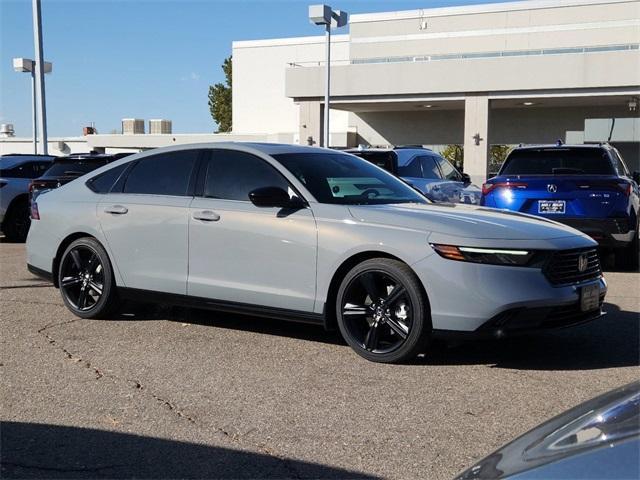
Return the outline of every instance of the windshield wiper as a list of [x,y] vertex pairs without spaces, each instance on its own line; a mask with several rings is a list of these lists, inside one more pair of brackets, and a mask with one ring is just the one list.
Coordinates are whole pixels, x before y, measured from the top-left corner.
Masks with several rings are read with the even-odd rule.
[[76,171],[71,170],[67,171],[64,171],[63,174],[66,175],[84,175],[85,172],[80,171]]

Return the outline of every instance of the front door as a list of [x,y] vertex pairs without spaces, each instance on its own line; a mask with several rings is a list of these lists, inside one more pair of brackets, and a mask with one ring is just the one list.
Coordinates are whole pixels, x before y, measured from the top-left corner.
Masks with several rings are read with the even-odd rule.
[[293,211],[276,208],[260,208],[249,202],[248,192],[260,187],[275,186],[283,188],[294,195],[294,191],[282,174],[262,158],[240,151],[217,149],[212,151],[206,167],[201,170],[204,179],[201,196],[195,197],[189,210],[189,262],[188,295],[230,302],[309,312],[313,311],[316,287],[316,255],[317,245],[316,222],[309,207]]

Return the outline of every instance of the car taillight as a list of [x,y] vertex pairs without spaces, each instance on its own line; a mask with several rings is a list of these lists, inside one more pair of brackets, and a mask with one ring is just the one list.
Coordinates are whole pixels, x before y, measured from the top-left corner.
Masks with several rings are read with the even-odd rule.
[[515,189],[526,189],[528,185],[526,183],[516,182],[502,182],[498,183],[487,183],[483,184],[482,189],[482,194],[485,195],[498,188]]
[[625,196],[630,196],[632,191],[632,184],[630,183],[621,183],[617,185],[622,191]]
[[37,202],[31,202],[31,219],[34,220],[40,220],[40,217]]

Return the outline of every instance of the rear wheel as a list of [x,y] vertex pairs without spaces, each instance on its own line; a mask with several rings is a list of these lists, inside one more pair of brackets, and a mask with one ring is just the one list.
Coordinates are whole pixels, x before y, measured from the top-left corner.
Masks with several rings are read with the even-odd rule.
[[636,220],[636,224],[634,237],[632,241],[629,246],[625,248],[624,254],[625,266],[634,272],[640,268],[640,243],[639,239],[640,231],[640,220]]
[[382,258],[364,261],[355,267],[345,276],[338,291],[336,309],[338,325],[345,340],[360,356],[372,361],[386,363],[393,363],[411,360],[425,347],[431,331],[428,302],[417,277],[407,265],[396,260]]
[[118,305],[117,293],[113,273],[107,253],[99,242],[92,238],[88,237],[76,240],[69,245],[62,256],[58,273],[59,286],[65,305],[76,315],[83,318],[104,318],[113,312]]
[[7,213],[3,225],[3,232],[8,240],[12,242],[25,242],[31,223],[30,214],[29,203],[27,199],[19,199],[14,202]]

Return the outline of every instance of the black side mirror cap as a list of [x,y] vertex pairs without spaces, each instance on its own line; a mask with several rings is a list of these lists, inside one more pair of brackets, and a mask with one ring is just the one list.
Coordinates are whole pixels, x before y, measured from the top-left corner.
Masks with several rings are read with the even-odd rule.
[[461,173],[462,182],[466,185],[470,184],[471,182],[471,177],[466,173]]
[[262,187],[254,190],[249,193],[249,200],[255,205],[259,207],[271,207],[295,209],[305,208],[306,204],[303,200],[296,196],[292,198],[283,188],[272,186],[268,187]]
[[634,171],[632,175],[632,179],[638,184],[640,184],[640,171]]

